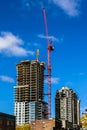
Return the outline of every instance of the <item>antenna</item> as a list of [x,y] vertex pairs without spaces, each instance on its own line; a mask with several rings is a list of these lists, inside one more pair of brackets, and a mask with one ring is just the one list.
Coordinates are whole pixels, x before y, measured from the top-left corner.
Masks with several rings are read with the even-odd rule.
[[36,59],[38,62],[39,53],[39,49],[37,49],[36,52]]

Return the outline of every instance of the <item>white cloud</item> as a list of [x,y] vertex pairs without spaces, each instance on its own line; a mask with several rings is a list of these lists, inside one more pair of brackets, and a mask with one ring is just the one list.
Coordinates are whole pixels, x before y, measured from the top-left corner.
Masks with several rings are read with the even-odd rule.
[[79,73],[73,73],[74,76],[84,76],[86,74],[82,72]]
[[23,48],[22,45],[24,45],[24,44],[23,40],[18,37],[14,35],[10,32],[1,32],[0,39],[0,53],[10,56],[27,56],[28,54],[33,55],[34,55],[34,52],[33,51],[29,51]]
[[40,44],[35,42],[33,43],[28,43],[27,45],[29,46],[40,47]]
[[46,38],[53,41],[58,42],[59,42],[59,39],[53,36],[50,36],[46,37],[45,35],[41,34],[39,34],[38,37],[41,38],[46,39]]
[[5,82],[14,83],[14,79],[10,77],[1,75],[0,78],[0,80]]
[[36,1],[30,0],[21,0],[22,4],[22,6],[26,6],[24,7],[29,6],[29,9],[32,5],[32,7],[36,7],[36,6],[40,8],[45,4],[45,5],[49,2],[46,0],[47,1],[39,0],[41,1],[35,0]]
[[[41,0],[40,1],[36,0],[34,1],[30,0],[20,0],[22,1],[22,5],[24,8],[25,9],[32,9],[33,6],[35,8],[36,7],[40,9],[41,7],[45,6],[46,8],[46,9],[50,10],[48,9],[54,8],[55,10],[55,4],[56,6],[57,7],[58,7],[62,9],[67,15],[73,17],[74,16],[78,16],[80,13],[80,7],[79,9],[82,0],[43,0],[45,1]],[[57,15],[57,10],[56,13]]]
[[59,7],[64,10],[65,13],[70,16],[75,16],[79,15],[79,9],[78,9],[80,2],[80,0],[51,0],[51,2],[52,2]]
[[52,77],[51,79],[51,83],[54,84],[59,84],[60,78]]
[[[60,78],[56,77],[51,77],[51,83],[54,84],[59,84]],[[47,83],[47,79],[46,78],[45,83]]]

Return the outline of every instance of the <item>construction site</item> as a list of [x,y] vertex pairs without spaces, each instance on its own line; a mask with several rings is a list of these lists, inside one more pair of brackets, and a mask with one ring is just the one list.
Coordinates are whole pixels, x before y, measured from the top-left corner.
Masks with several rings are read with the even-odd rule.
[[[46,16],[46,12],[44,8],[41,10],[43,11],[44,21],[45,29],[46,33],[47,49],[47,65],[46,67],[44,62],[39,62],[38,57],[39,53],[38,49],[36,55],[36,59],[31,61],[29,60],[22,60],[20,63],[16,64],[17,76],[17,80],[16,78],[17,83],[15,87],[14,85],[15,93],[15,104],[14,113],[16,117],[16,123],[17,125],[28,124],[30,123],[33,129],[37,129],[40,127],[40,129],[42,128],[40,121],[45,120],[43,121],[48,122],[45,124],[49,124],[50,121],[53,124],[49,129],[53,128],[55,123],[54,123],[55,121],[51,119],[51,51],[55,50],[54,49],[52,41],[49,39],[47,23]],[[47,91],[44,95],[44,76],[48,77],[47,78]],[[47,99],[49,100],[45,101],[44,98],[45,94],[48,98]],[[31,124],[36,124],[36,125],[35,128],[33,128],[33,125]],[[44,74],[44,70],[47,69],[46,72],[46,74]],[[37,125],[38,124],[39,121],[39,125]],[[43,128],[45,128],[44,126]],[[37,128],[36,127],[37,126]]]
[[[39,50],[36,51],[36,58],[33,60],[23,60],[19,62],[21,63],[16,64],[17,76],[16,82],[16,86],[14,86],[15,92],[15,101],[14,114],[16,117],[16,125],[19,126],[23,126],[21,125],[26,124],[30,125],[31,129],[34,130],[52,130],[71,129],[69,130],[75,129],[79,130],[80,122],[80,102],[77,95],[73,90],[68,88],[69,87],[64,87],[60,90],[56,92],[55,101],[55,105],[54,103],[55,109],[55,119],[52,119],[52,112],[51,108],[52,100],[51,94],[52,96],[51,87],[51,75],[52,70],[51,59],[51,53],[54,49],[52,40],[49,39],[47,23],[46,16],[46,12],[44,8],[42,10],[43,12],[45,29],[46,33],[47,51],[47,55],[46,60],[47,58],[47,63],[42,61],[40,63],[39,58]],[[47,80],[46,85],[45,87],[45,79]],[[46,87],[47,91],[45,93],[45,89]],[[45,97],[46,95],[46,99]]]
[[31,122],[33,120],[40,119],[44,118],[45,119],[49,118],[48,117],[46,113],[48,112],[47,108],[48,104],[44,101],[44,71],[45,67],[43,62],[41,62],[41,63],[36,60],[30,61],[32,62],[28,61],[24,60],[26,61],[21,61],[21,63],[16,65],[17,69],[17,86],[13,87],[15,88],[15,112],[17,124],[22,124]]

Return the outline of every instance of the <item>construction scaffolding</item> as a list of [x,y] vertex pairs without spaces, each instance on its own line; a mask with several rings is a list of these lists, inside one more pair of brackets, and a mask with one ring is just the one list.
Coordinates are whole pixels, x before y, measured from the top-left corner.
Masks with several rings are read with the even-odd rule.
[[[29,110],[30,106],[32,108],[31,102],[36,102],[37,106],[38,113],[36,117],[35,118],[35,119],[39,119],[46,118],[47,120],[47,114],[46,116],[45,111],[47,111],[47,103],[43,103],[44,99],[44,72],[45,66],[44,62],[38,62],[38,60],[33,60],[31,61],[27,60],[23,60],[25,61],[21,61],[19,65],[18,63],[16,66],[17,70],[17,86],[14,87],[15,91],[15,115],[19,117],[15,118],[17,119],[17,124],[28,123],[29,123],[30,120],[28,119],[30,118],[29,115]],[[44,109],[44,112],[41,110]]]

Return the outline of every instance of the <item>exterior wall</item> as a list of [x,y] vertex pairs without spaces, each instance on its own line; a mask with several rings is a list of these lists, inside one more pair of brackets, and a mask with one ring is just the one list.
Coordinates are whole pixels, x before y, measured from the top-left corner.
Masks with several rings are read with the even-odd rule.
[[39,101],[39,100],[43,101],[43,96],[44,98],[43,94],[44,88],[43,84],[44,86],[44,75],[43,77],[44,73],[44,64],[40,63],[35,60],[33,60],[32,62],[31,60],[30,69],[30,101]]
[[66,98],[62,98],[61,100],[60,98],[60,111],[61,115],[60,113],[60,118],[63,119],[67,120],[67,110],[66,106],[67,102]]
[[38,113],[38,118],[37,119],[39,120],[44,119],[48,119],[48,104],[46,102],[42,102],[40,101],[39,100],[37,109]]
[[[27,124],[31,122],[32,121],[36,120],[47,119],[48,118],[47,114],[44,113],[47,112],[46,103],[40,102],[29,102],[28,105],[28,114],[26,115],[26,106],[25,102],[15,102],[15,112],[14,113],[16,117],[16,124],[18,125]],[[25,115],[26,116],[26,120],[25,117]]]
[[16,124],[21,124],[19,125],[25,124],[25,102],[15,102],[15,110],[14,114],[16,117]]
[[32,121],[31,124],[32,130],[53,130],[53,129],[55,126],[55,120],[51,119],[47,120],[40,120]]
[[29,123],[32,121],[36,120],[37,116],[37,102],[29,102]]
[[36,120],[47,119],[48,119],[47,108],[46,104],[47,106],[47,103],[43,102],[29,102],[29,122]]
[[27,124],[31,121],[37,119],[46,119],[48,118],[47,113],[48,113],[47,104],[46,102],[43,102],[44,98],[44,69],[44,64],[43,62],[39,62],[36,60],[31,61],[27,60],[23,60],[25,61],[22,61],[18,64],[16,65],[17,71],[17,86],[14,87],[15,91],[15,107],[14,112],[16,117],[16,121],[17,125]]
[[[25,100],[25,101],[28,100],[28,101],[38,101],[38,100],[43,100],[44,94],[43,94],[43,91],[44,91],[44,70],[45,68],[44,68],[44,63],[43,62],[39,62],[37,60],[34,60],[30,62],[31,61],[25,60],[25,61],[21,61],[21,63],[16,65],[16,68],[17,68],[17,84],[19,87],[16,86],[15,88],[16,101],[17,101],[19,102]],[[23,97],[23,95],[25,95],[25,97],[27,96],[27,99]],[[24,87],[21,87],[21,86],[24,86]],[[18,98],[19,96],[20,98]],[[23,98],[21,98],[22,96]],[[26,88],[27,88],[27,89]],[[25,91],[25,92],[24,92]]]
[[11,115],[3,113],[0,113],[0,130],[15,130],[15,117]]
[[16,86],[14,87],[15,91],[15,102],[26,102],[24,101],[29,102],[30,96],[30,92],[29,85],[23,85],[19,86]]
[[73,90],[68,88],[69,87],[63,87],[62,89],[56,92],[55,103],[55,114],[56,112],[55,116],[56,120],[62,120],[62,124],[66,124],[62,126],[65,126],[66,128],[66,126],[70,128],[76,128],[78,127],[80,118],[79,119],[80,115],[80,101],[78,99],[77,95]]

